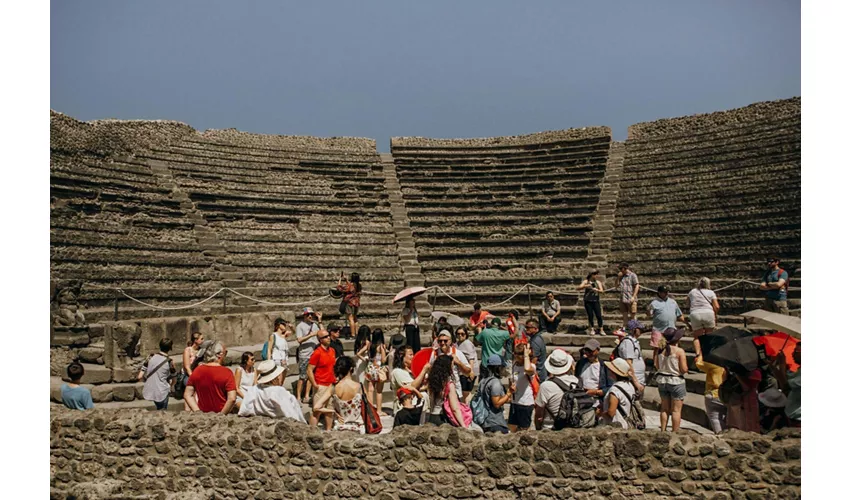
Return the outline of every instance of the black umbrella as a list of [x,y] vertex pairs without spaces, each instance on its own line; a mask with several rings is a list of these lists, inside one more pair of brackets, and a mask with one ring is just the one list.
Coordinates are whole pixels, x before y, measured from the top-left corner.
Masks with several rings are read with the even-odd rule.
[[752,333],[746,330],[742,330],[731,326],[726,326],[699,337],[700,346],[705,360],[709,362],[708,356],[713,350],[738,338],[748,337],[752,337]]
[[759,355],[756,346],[753,342],[751,336],[746,336],[733,339],[720,346],[713,348],[709,354],[703,354],[705,361],[719,366],[723,366],[734,372],[741,374],[747,373],[758,368],[759,362]]

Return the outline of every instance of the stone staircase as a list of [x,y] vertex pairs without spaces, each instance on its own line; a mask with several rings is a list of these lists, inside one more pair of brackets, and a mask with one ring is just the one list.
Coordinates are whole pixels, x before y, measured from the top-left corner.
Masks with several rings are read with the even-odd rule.
[[[393,230],[396,237],[399,259],[399,266],[402,270],[405,287],[418,286],[425,286],[425,279],[418,261],[413,236],[396,171],[396,167],[391,153],[381,153],[380,156],[386,188],[391,207]],[[421,316],[425,316],[430,313],[430,306],[424,307],[420,305],[423,301],[427,305],[427,294],[417,301],[417,307]]]
[[608,265],[607,259],[610,252],[613,232],[615,214],[619,191],[620,181],[623,170],[625,147],[624,143],[612,141],[607,165],[602,184],[602,189],[593,222],[593,227],[591,235],[588,256],[588,261],[597,264],[603,276]]
[[[161,186],[171,190],[171,198],[180,202],[180,207],[187,212],[188,218],[194,222],[193,231],[198,244],[204,254],[214,258],[214,266],[219,275],[222,286],[230,288],[247,295],[251,295],[251,291],[246,288],[247,283],[236,267],[232,266],[228,252],[214,231],[208,227],[207,221],[186,192],[182,190],[180,186],[175,180],[167,162],[160,160],[148,159],[147,162],[154,176]],[[237,306],[254,305],[255,302],[237,296],[225,300],[230,303]]]

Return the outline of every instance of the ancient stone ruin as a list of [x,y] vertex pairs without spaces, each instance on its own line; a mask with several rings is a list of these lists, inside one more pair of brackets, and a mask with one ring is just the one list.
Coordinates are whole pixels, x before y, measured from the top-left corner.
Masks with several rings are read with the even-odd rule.
[[[138,365],[163,336],[174,340],[175,361],[193,330],[224,341],[230,347],[227,362],[234,365],[243,351],[258,350],[278,316],[293,319],[306,302],[338,323],[337,300],[327,295],[341,272],[360,272],[364,285],[360,322],[394,333],[401,306],[391,304],[391,296],[406,286],[436,287],[416,300],[423,319],[432,309],[467,315],[476,301],[495,314],[538,307],[546,290],[555,290],[564,316],[557,334],[544,336],[549,350],[562,346],[574,354],[587,339],[583,305],[575,287],[590,270],[599,268],[613,287],[616,263],[628,260],[646,288],[666,284],[683,297],[702,275],[710,277],[719,296],[721,324],[741,325],[739,313],[758,307],[762,296],[750,282],[761,280],[765,257],[777,253],[790,273],[789,309],[800,316],[801,261],[800,97],[732,110],[632,125],[626,142],[614,142],[609,127],[589,127],[516,136],[475,139],[392,138],[390,154],[379,154],[373,139],[260,135],[232,130],[200,131],[173,121],[79,121],[51,110],[51,399],[56,402],[65,366],[74,359],[82,362],[97,405],[141,400]],[[397,498],[458,497],[451,483],[432,491],[434,474],[446,471],[487,498],[689,495],[706,498],[799,497],[799,436],[786,433],[764,438],[739,434],[702,441],[651,434],[596,432],[582,436],[548,433],[526,437],[484,438],[463,432],[405,432],[399,437],[346,439],[264,420],[212,422],[212,417],[106,410],[84,415],[52,410],[51,484],[56,494],[130,496],[132,491],[178,491],[214,487],[237,497],[265,481],[292,488],[292,495],[269,494],[266,499],[319,494]],[[705,425],[704,373],[689,373],[683,418]],[[611,467],[588,475],[576,470],[590,445],[604,450]],[[218,424],[230,429],[209,441],[189,442],[189,428]],[[606,326],[618,324],[617,294],[602,296]],[[521,439],[547,443],[540,455],[526,456]],[[228,453],[207,459],[205,447],[225,439]],[[646,388],[645,407],[658,408],[657,388]],[[611,336],[601,338],[603,357],[615,346]],[[309,457],[294,459],[292,451],[307,444]],[[495,450],[505,451],[510,461],[493,463]],[[681,342],[693,370],[692,342]],[[643,355],[652,364],[648,339],[641,339]],[[640,482],[636,487],[621,485],[622,477]],[[297,373],[292,345],[290,374]],[[423,343],[430,340],[427,323],[422,330]],[[641,310],[653,294],[642,293]]]

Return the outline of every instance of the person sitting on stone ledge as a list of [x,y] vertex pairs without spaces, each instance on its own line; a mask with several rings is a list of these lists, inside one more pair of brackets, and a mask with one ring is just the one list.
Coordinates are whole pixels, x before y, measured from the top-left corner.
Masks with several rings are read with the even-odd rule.
[[336,289],[343,293],[343,300],[345,304],[345,310],[344,314],[347,319],[352,332],[357,331],[357,317],[359,312],[361,293],[362,295],[362,286],[360,282],[360,277],[359,273],[352,273],[350,279],[346,278],[345,274],[341,273]]
[[487,317],[490,313],[487,311],[482,309],[481,303],[475,303],[473,306],[473,312],[469,320],[469,326],[474,335],[476,335],[483,329],[485,325],[485,321]]
[[240,364],[236,369],[235,374],[235,379],[237,394],[237,400],[236,402],[237,408],[241,405],[241,401],[244,400],[246,394],[250,388],[257,385],[258,376],[258,372],[255,366],[255,355],[251,352],[243,352],[241,357]]
[[84,367],[79,363],[75,361],[68,365],[66,370],[68,378],[70,382],[63,384],[60,388],[62,402],[67,408],[81,410],[93,409],[94,406],[90,390],[80,385],[80,382],[85,372]]
[[[351,431],[363,434],[365,430],[362,415],[362,408],[364,396],[362,392],[362,385],[353,378],[355,365],[352,358],[345,356],[335,361],[333,371],[337,383],[323,389],[317,393],[317,400],[313,407],[314,416],[310,420],[311,425],[315,425],[317,421],[316,415],[323,412],[328,418],[335,416],[334,430]],[[330,431],[330,426],[325,428]]]
[[393,430],[403,425],[420,425],[420,419],[422,410],[421,406],[414,406],[414,398],[422,399],[422,394],[414,388],[403,386],[396,391],[396,396],[397,400],[401,406],[401,409],[395,413],[393,424]]
[[[413,393],[420,395],[411,401],[416,406],[421,406],[423,402],[420,391],[431,367],[430,363],[426,365],[417,377],[413,377],[412,367],[412,363],[414,355],[412,347],[408,345],[403,345],[394,352],[393,367],[390,379],[392,390],[397,393],[402,387],[417,391]],[[394,412],[401,411],[402,405],[397,399],[393,407]]]
[[173,343],[171,339],[167,338],[162,338],[159,343],[160,351],[148,357],[146,363],[142,365],[137,377],[137,380],[144,382],[143,394],[144,399],[154,402],[156,410],[167,410],[171,388],[176,369],[171,359],[168,354],[172,347]]
[[555,299],[554,293],[548,290],[541,304],[541,309],[538,315],[539,326],[549,333],[555,333],[561,321],[561,307],[559,301]]
[[[219,341],[207,341],[201,349],[203,353],[203,364],[194,369],[188,381],[184,395],[184,400],[189,406],[191,411],[216,412],[223,414],[227,414],[233,409],[236,398],[236,386],[233,372],[223,364],[227,351],[225,345]],[[194,397],[197,393],[197,403]]]
[[290,418],[307,424],[299,400],[283,387],[286,371],[272,360],[264,360],[256,364],[256,371],[258,375],[257,385],[248,388],[238,412],[238,416],[266,416],[274,418]]

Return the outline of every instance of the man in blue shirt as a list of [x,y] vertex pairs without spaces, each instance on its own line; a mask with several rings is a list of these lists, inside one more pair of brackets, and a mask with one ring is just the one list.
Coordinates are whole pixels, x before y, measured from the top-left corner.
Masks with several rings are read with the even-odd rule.
[[765,301],[763,305],[763,309],[772,312],[789,315],[787,299],[788,273],[779,267],[780,261],[779,257],[772,257],[767,260],[768,270],[765,274],[759,288],[765,292]]
[[682,321],[690,328],[690,324],[684,317],[675,299],[669,297],[669,290],[666,286],[662,285],[658,287],[657,293],[658,297],[651,302],[647,310],[647,314],[652,318],[653,327],[653,331],[662,332],[668,328],[676,328],[676,320]]
[[60,389],[62,401],[65,406],[71,409],[83,410],[95,408],[94,407],[90,391],[79,384],[84,374],[84,368],[80,363],[74,362],[67,367],[67,373],[70,383],[63,384]]

